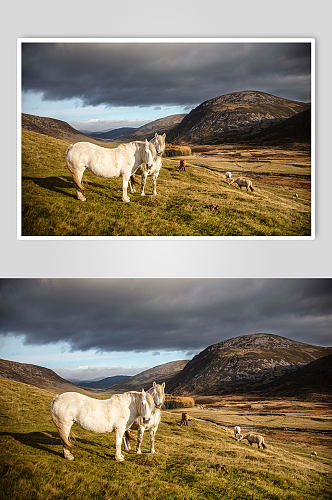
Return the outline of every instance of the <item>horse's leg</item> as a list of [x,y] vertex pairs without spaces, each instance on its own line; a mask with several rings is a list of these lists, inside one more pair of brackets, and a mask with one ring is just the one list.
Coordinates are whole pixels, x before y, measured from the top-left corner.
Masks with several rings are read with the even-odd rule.
[[136,191],[134,184],[134,180],[133,182],[132,177],[130,177],[129,182],[130,193],[133,194],[136,192]]
[[124,446],[125,451],[128,452],[131,450],[130,439],[128,438],[127,437],[126,433],[125,433],[123,438]]
[[140,426],[138,430],[137,437],[137,445],[136,452],[137,454],[141,454],[141,447],[143,439],[144,432],[145,428],[142,426]]
[[122,200],[127,203],[130,202],[130,199],[127,193],[128,185],[130,178],[130,174],[124,174],[122,177],[123,191]]
[[156,184],[157,184],[157,180],[159,173],[158,171],[157,173],[153,174],[152,177],[152,183],[153,191],[153,195],[157,195]]
[[124,448],[127,453],[129,451],[128,442],[125,434],[123,438]]
[[125,458],[124,457],[121,452],[121,448],[122,442],[124,435],[124,433],[122,429],[116,429],[115,434],[115,440],[116,448],[115,459],[118,461],[124,461]]
[[150,434],[150,453],[151,453],[155,454],[156,452],[154,446],[155,435],[157,428],[153,428],[149,430]]
[[145,194],[145,192],[144,192],[147,176],[148,175],[146,171],[145,170],[142,172],[141,179],[141,196],[144,196]]

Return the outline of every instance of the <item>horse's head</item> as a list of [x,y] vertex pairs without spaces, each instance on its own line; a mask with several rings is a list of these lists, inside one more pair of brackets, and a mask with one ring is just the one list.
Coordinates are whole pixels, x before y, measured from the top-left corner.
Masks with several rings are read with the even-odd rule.
[[148,401],[147,400],[147,395],[143,388],[140,397],[140,399],[139,412],[143,422],[143,424],[145,424],[149,422],[151,417],[151,409]]
[[156,150],[158,156],[162,156],[165,151],[166,144],[165,142],[166,134],[158,135],[158,133],[156,132],[154,137],[153,142],[155,146]]
[[144,162],[147,168],[149,169],[153,167],[154,163],[153,157],[152,154],[149,143],[146,138],[144,145]]
[[154,403],[156,407],[157,408],[161,408],[162,404],[163,405],[165,398],[164,390],[165,386],[165,382],[162,384],[156,384],[156,382],[153,382],[153,390],[152,394]]

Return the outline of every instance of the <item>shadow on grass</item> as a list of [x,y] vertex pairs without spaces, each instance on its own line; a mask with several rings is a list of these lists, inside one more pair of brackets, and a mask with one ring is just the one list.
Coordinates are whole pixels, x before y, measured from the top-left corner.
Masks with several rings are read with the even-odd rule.
[[[66,196],[77,199],[75,194],[73,194],[67,193],[64,189],[72,188],[74,193],[75,193],[76,189],[72,178],[69,176],[54,177],[56,176],[48,177],[28,177],[24,176],[26,177],[22,177],[22,180],[28,180],[33,182],[40,187],[52,191],[63,194]],[[103,188],[104,186],[93,182],[84,183],[84,187],[89,191],[89,187],[99,188]]]
[[[68,176],[54,177],[56,176],[48,177],[30,177],[24,176],[21,181],[32,181],[38,186],[44,189],[55,192],[76,200],[76,189],[72,177]],[[94,188],[94,194],[97,194],[104,198],[105,196],[105,185],[99,184],[94,182],[89,181],[83,183],[88,195],[90,188]],[[115,201],[122,200],[122,196],[116,195],[109,193],[107,197]],[[72,189],[72,194],[64,190]]]
[[[62,452],[56,452],[49,448],[51,446],[62,446],[60,438],[58,432],[43,431],[45,432],[14,433],[8,432],[0,432],[0,436],[9,436],[13,438],[17,441],[26,446],[28,446],[45,451],[54,455],[63,457]],[[83,439],[77,438],[76,443],[75,440],[72,441],[74,445],[78,449],[80,444],[85,444],[94,446],[98,443]],[[101,455],[97,452],[89,450],[89,454],[90,453],[96,454],[104,458],[104,455]]]

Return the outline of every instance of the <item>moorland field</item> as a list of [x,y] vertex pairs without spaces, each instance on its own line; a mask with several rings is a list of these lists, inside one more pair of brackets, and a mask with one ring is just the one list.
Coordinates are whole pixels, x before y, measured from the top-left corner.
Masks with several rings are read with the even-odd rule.
[[[181,409],[162,411],[162,419],[156,437],[156,455],[150,455],[148,434],[143,438],[143,455],[136,455],[134,451],[127,453],[125,462],[119,463],[114,460],[114,434],[91,434],[74,425],[74,431],[78,435],[74,462],[63,460],[59,436],[50,418],[50,404],[56,392],[1,378],[2,402],[0,410],[1,470],[0,498],[25,499],[143,499],[147,498],[170,499],[213,499],[217,498],[238,499],[330,499],[331,447],[331,423],[332,413],[328,401],[320,398],[305,402],[282,398],[273,400],[241,396],[197,398],[198,407],[188,409],[191,418],[188,427],[179,427]],[[245,431],[254,430],[264,435],[267,448],[263,450],[235,440],[231,429],[236,423]],[[317,451],[317,457],[310,458],[311,449]],[[216,470],[218,465],[226,465],[226,470]]]
[[[257,147],[233,144],[220,146],[193,146],[191,155],[182,157],[188,162],[186,172],[177,172],[180,157],[165,157],[157,185],[158,196],[152,196],[151,178],[147,179],[146,196],[141,198],[138,187],[136,194],[130,195],[131,201],[128,205],[122,202],[122,179],[103,179],[86,172],[88,182],[87,203],[76,201],[74,184],[65,163],[65,151],[72,140],[64,138],[60,139],[23,129],[22,136],[22,236],[288,236],[311,235],[311,178],[310,147],[302,144],[282,147],[263,146]],[[234,178],[242,175],[252,180],[255,191],[249,193],[225,182],[225,173],[230,170]],[[116,147],[116,142],[99,142],[101,146]],[[299,198],[292,198],[295,191]]]

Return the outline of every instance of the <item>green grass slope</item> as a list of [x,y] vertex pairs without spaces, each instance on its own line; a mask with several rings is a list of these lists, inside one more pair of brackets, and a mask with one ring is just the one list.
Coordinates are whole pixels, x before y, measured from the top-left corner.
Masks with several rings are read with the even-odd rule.
[[255,193],[247,193],[225,183],[223,174],[190,165],[185,173],[176,172],[179,160],[165,158],[158,182],[158,197],[151,196],[151,177],[147,180],[146,197],[141,197],[139,192],[131,196],[131,202],[127,204],[122,203],[122,179],[102,179],[87,172],[86,176],[89,182],[86,204],[76,200],[74,184],[65,163],[65,152],[68,146],[68,142],[29,131],[22,130],[22,236],[153,236],[189,236],[292,235],[310,235],[310,192],[298,186],[299,200],[291,199],[294,186],[262,181],[254,181]]
[[[148,435],[144,438],[142,455],[137,455],[133,452],[127,453],[125,462],[119,463],[114,460],[114,434],[91,434],[73,426],[78,436],[74,462],[69,462],[62,458],[60,440],[50,418],[49,409],[53,395],[47,391],[6,379],[0,379],[2,402],[0,412],[1,431],[0,480],[0,498],[25,499],[130,499],[156,498],[161,499],[213,499],[217,498],[238,499],[323,499],[329,497],[327,462],[320,457],[313,461],[302,449],[300,445],[292,444],[282,445],[269,439],[267,449],[263,451],[236,442],[228,429],[209,422],[191,420],[187,428],[179,427],[179,415],[163,411],[162,420],[156,438],[157,455],[148,454]],[[212,468],[216,464],[225,464],[229,473],[220,472]]]

